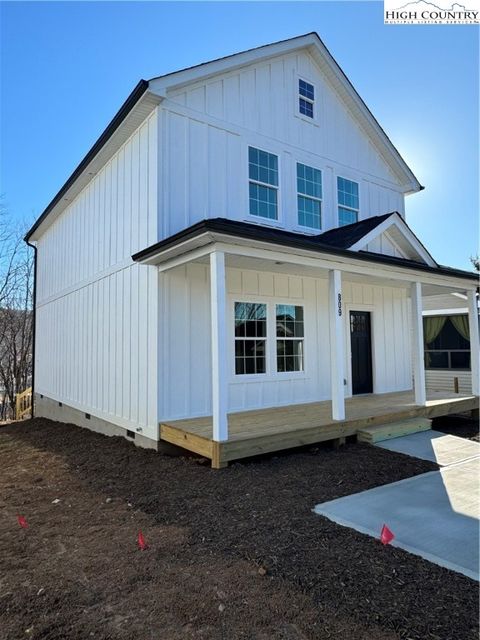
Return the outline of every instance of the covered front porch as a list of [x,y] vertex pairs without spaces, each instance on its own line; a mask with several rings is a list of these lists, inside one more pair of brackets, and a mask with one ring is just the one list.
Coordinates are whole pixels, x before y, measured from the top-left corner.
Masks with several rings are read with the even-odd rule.
[[230,461],[272,452],[351,436],[366,427],[391,423],[417,417],[432,418],[476,410],[479,406],[479,397],[442,392],[429,392],[424,405],[417,406],[413,391],[350,397],[345,400],[345,420],[337,421],[332,419],[332,403],[327,401],[232,413],[228,415],[228,441],[218,442],[213,439],[213,416],[160,423],[160,439],[210,459],[214,468],[225,467]]
[[[217,468],[235,459],[355,434],[361,426],[394,422],[416,416],[433,417],[478,409],[479,367],[479,342],[475,276],[428,262],[327,246],[314,237],[219,219],[205,221],[134,256],[135,261],[158,268],[162,303],[160,317],[159,438],[209,457]],[[446,292],[456,292],[467,298],[471,345],[472,395],[426,393],[422,310],[424,298]]]

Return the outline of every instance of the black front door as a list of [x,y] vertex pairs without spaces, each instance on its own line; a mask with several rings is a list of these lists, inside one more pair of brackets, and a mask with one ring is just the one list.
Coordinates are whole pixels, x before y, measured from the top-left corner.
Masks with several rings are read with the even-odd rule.
[[358,394],[373,393],[372,365],[371,332],[371,316],[370,312],[362,311],[350,311],[351,350],[352,382],[352,394]]

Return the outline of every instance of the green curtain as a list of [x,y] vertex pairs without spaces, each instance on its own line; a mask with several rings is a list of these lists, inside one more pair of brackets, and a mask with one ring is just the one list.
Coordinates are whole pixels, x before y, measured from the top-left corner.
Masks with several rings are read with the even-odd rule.
[[426,316],[424,324],[424,338],[426,345],[432,342],[440,333],[446,321],[447,317],[445,316]]
[[460,335],[466,340],[470,340],[468,316],[464,315],[459,315],[455,316],[450,316],[450,320]]

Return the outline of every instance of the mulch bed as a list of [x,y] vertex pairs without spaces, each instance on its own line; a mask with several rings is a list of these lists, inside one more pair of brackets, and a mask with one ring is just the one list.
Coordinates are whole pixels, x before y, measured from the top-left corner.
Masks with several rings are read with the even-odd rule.
[[[122,438],[109,438],[72,426],[38,419],[0,428],[0,635],[3,640],[22,638],[84,640],[89,638],[106,639],[310,640],[330,638],[344,640],[465,640],[477,638],[477,584],[472,580],[313,514],[311,509],[318,503],[432,470],[436,465],[373,447],[349,444],[337,451],[325,446],[233,465],[217,472],[195,458],[172,458],[136,448]],[[135,541],[141,529],[150,548],[140,552]],[[29,529],[18,527],[17,514],[25,515]]]
[[473,441],[480,442],[480,430],[479,421],[471,419],[462,414],[458,416],[448,416],[435,419],[432,424],[432,429],[449,434],[468,439]]

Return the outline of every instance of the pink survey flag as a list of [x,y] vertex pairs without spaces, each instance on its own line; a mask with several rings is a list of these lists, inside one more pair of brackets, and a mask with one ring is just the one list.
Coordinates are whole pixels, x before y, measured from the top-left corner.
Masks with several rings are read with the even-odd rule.
[[391,530],[390,530],[386,524],[384,524],[381,531],[380,538],[382,544],[386,545],[390,543],[395,537],[395,536]]
[[144,537],[141,531],[138,533],[138,537],[137,539],[139,548],[142,550],[146,550],[148,547],[148,546]]

